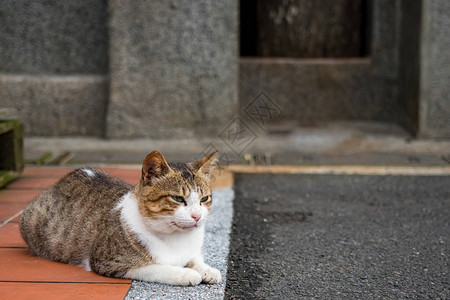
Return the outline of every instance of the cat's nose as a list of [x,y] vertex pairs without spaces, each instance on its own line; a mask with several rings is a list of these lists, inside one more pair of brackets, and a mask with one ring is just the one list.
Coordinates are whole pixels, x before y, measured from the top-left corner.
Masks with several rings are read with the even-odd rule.
[[196,222],[197,221],[201,218],[201,214],[195,213],[191,213],[192,220],[193,218]]

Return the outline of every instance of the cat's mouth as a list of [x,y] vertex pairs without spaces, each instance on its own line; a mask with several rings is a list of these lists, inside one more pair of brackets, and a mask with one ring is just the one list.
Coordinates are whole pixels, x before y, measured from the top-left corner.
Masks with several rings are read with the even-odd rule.
[[193,225],[189,226],[183,226],[178,224],[174,222],[171,222],[171,224],[180,229],[184,230],[188,230],[193,229],[198,227],[198,224],[197,223]]

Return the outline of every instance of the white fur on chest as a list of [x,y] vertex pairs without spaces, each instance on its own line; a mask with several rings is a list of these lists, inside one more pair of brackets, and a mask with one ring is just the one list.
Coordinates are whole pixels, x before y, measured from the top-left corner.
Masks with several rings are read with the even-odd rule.
[[204,231],[203,227],[187,233],[172,234],[169,238],[162,239],[151,234],[146,236],[147,243],[146,246],[157,263],[161,264],[179,266],[186,266],[193,258],[198,256],[201,252]]
[[156,233],[148,230],[148,221],[141,216],[138,209],[137,200],[129,191],[121,200],[116,209],[120,209],[122,220],[136,235],[140,241],[149,252],[156,264],[162,264],[166,265],[179,266],[183,267],[193,259],[201,255],[204,233],[204,225],[193,230],[184,232],[162,233]]

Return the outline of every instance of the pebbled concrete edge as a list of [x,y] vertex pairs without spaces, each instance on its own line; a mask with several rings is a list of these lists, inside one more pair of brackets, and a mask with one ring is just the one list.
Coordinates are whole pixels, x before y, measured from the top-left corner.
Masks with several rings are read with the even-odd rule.
[[219,299],[223,299],[225,294],[227,267],[227,260],[229,249],[233,210],[234,190],[231,188],[224,188],[213,191],[213,202],[211,212],[206,224],[206,231],[204,245],[206,263],[220,270],[222,274],[223,282],[213,285],[201,284],[195,287],[181,287],[133,280],[131,287],[125,299]]

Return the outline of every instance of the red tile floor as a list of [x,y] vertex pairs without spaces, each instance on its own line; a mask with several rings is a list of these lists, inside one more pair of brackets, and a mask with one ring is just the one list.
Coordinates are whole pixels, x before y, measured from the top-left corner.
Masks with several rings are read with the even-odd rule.
[[[0,192],[0,299],[82,299],[86,298],[99,299],[123,299],[128,291],[132,280],[109,278],[100,276],[92,272],[87,272],[83,268],[47,260],[31,256],[19,232],[19,220],[23,208],[41,192],[55,183],[64,175],[74,169],[65,167],[27,167],[19,178],[1,190]],[[139,181],[140,169],[110,168],[102,168],[108,172],[134,185]],[[214,188],[232,186],[232,177],[230,173],[215,177]]]

